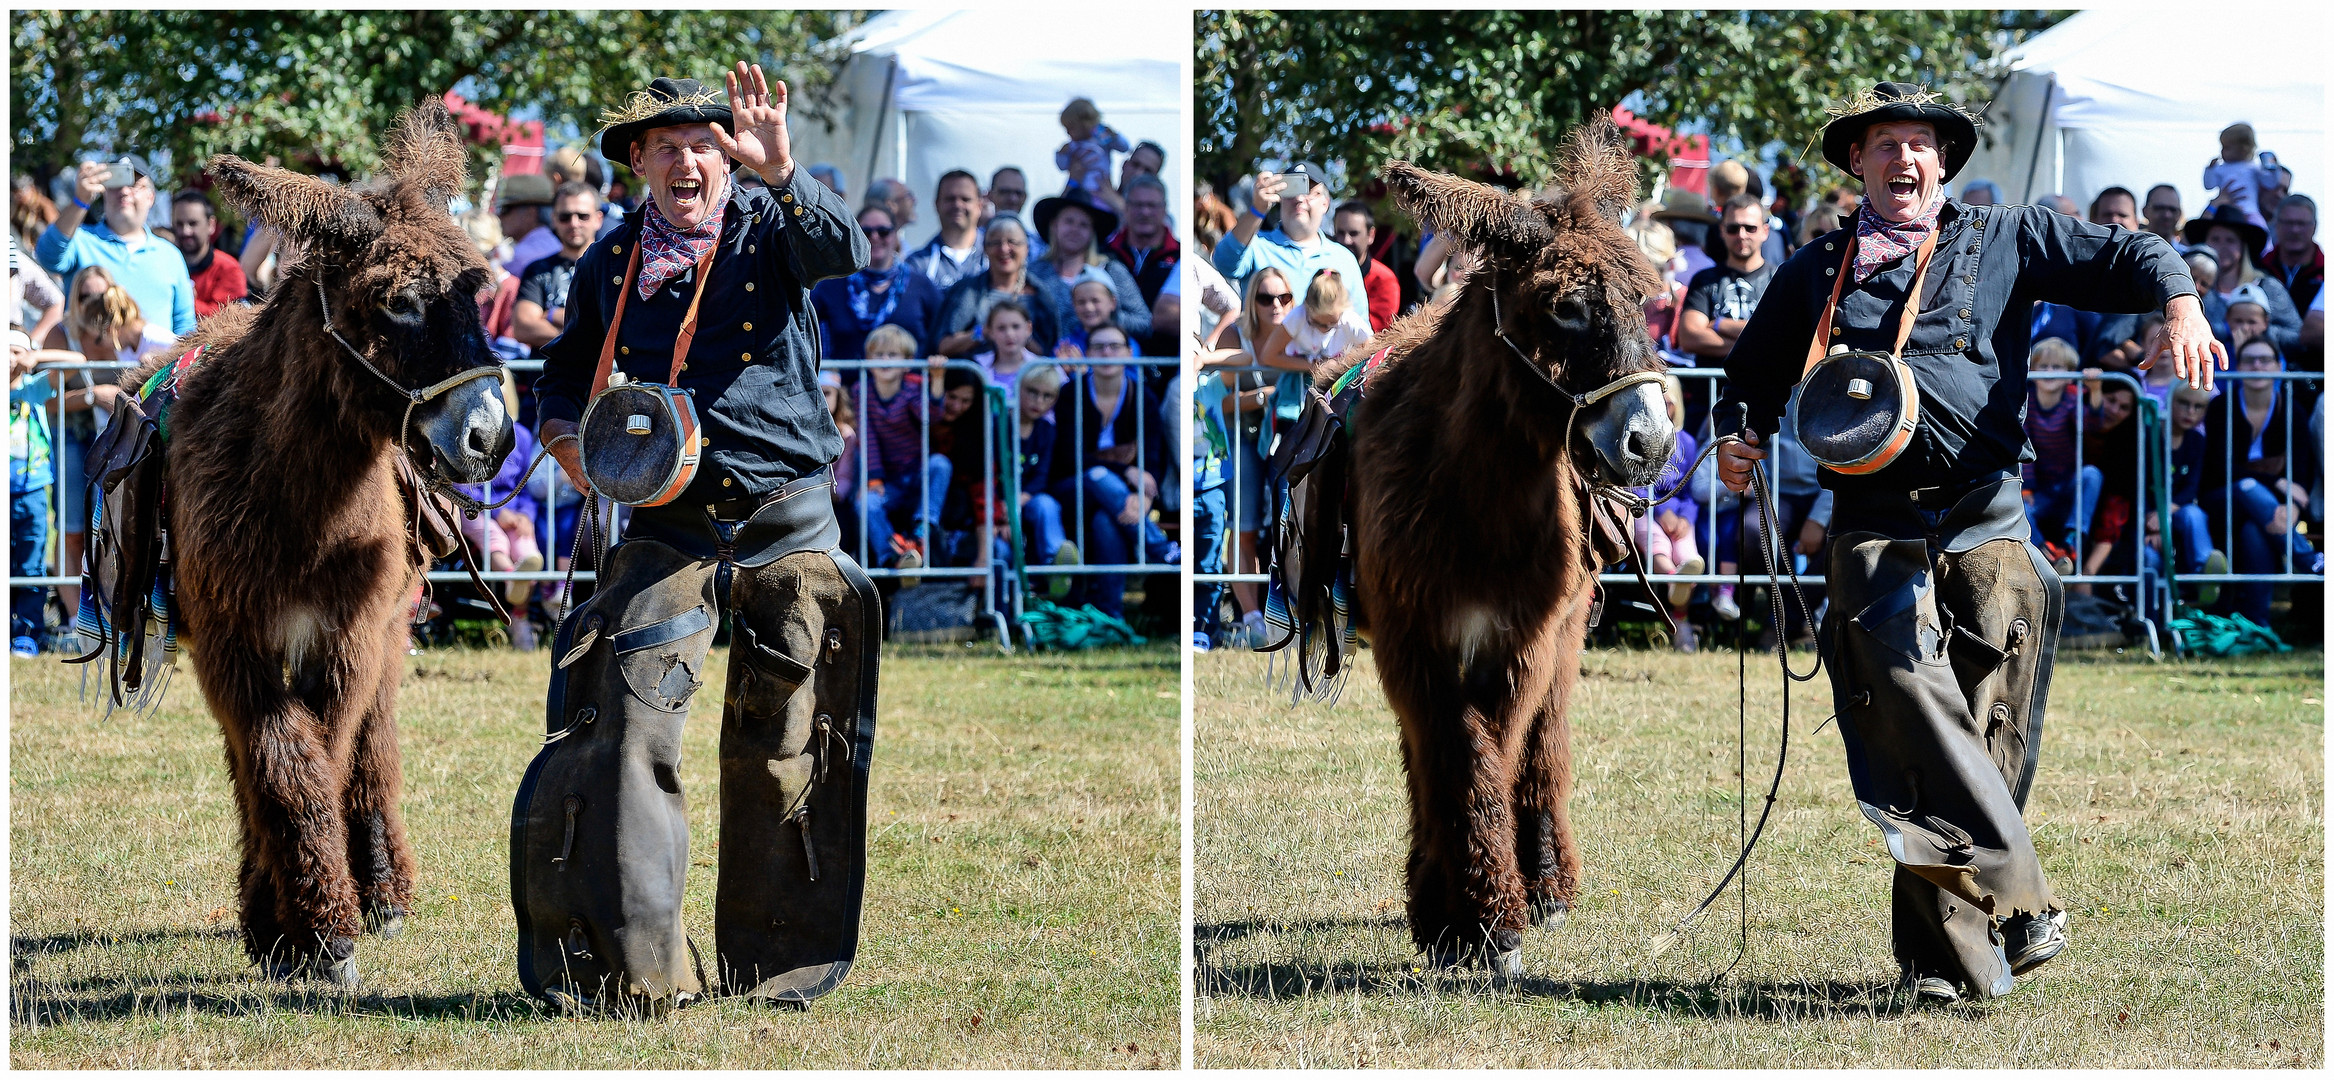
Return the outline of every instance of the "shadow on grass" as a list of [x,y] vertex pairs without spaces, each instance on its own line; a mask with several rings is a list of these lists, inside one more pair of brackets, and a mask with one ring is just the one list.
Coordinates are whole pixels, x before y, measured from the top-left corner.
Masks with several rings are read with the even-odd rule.
[[87,930],[11,937],[11,1021],[14,1026],[52,1026],[193,1011],[227,1018],[290,1011],[421,1020],[507,1021],[549,1018],[547,1010],[531,996],[519,991],[426,995],[341,992],[316,984],[264,982],[252,967],[225,976],[213,971],[176,970],[172,972],[45,978],[27,974],[36,960],[91,949],[107,949],[203,939],[235,940],[241,932],[234,926],[215,927],[170,927],[116,932]]
[[1259,934],[1294,934],[1405,929],[1405,918],[1392,915],[1304,920],[1245,920],[1195,925],[1194,944],[1199,963],[1197,992],[1209,995],[1285,1000],[1323,994],[1422,995],[1434,990],[1622,1006],[1681,1016],[1742,1018],[1781,1022],[1847,1013],[1877,1017],[1899,1016],[1919,1008],[1892,978],[1858,981],[1766,980],[1740,983],[1686,982],[1653,979],[1569,980],[1530,975],[1498,985],[1477,969],[1436,971],[1419,960],[1396,962],[1291,961],[1225,966],[1211,960],[1216,946]]
[[191,1012],[230,1018],[286,1012],[417,1021],[506,1022],[554,1019],[538,1001],[520,991],[431,995],[343,993],[323,988],[250,983],[248,989],[229,986],[245,979],[217,979],[183,971],[167,978],[98,977],[62,980],[21,979],[12,988],[11,1022],[14,1027],[53,1027]]
[[1889,978],[1862,982],[1761,981],[1735,984],[1657,980],[1568,980],[1531,976],[1497,985],[1481,973],[1421,971],[1403,963],[1308,964],[1292,962],[1223,967],[1201,963],[1196,987],[1200,994],[1286,1000],[1325,994],[1421,995],[1437,984],[1446,991],[1618,1006],[1688,1017],[1749,1019],[1782,1022],[1845,1014],[1883,1018],[1903,1015],[1922,1009]]

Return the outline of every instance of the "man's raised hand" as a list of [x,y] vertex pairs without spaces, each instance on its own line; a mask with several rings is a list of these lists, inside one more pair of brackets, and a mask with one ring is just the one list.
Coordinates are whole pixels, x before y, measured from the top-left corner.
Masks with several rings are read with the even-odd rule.
[[2213,369],[2227,370],[2229,363],[2228,350],[2214,337],[2209,323],[2203,315],[2197,296],[2185,295],[2173,299],[2165,308],[2163,343],[2156,353],[2145,358],[2139,365],[2141,370],[2149,369],[2167,353],[2172,357],[2174,376],[2194,388],[2209,391],[2214,388]]
[[724,76],[736,130],[734,136],[718,123],[711,124],[716,141],[723,153],[759,174],[770,186],[777,187],[790,182],[793,166],[785,120],[788,92],[783,80],[771,86],[760,67],[742,62]]

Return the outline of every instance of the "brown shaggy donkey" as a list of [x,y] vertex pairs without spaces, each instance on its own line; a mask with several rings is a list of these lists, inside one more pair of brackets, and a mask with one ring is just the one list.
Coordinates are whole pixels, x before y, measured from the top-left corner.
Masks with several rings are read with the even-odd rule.
[[1578,668],[1596,570],[1585,537],[1585,484],[1650,484],[1665,465],[1674,440],[1657,385],[1636,385],[1582,408],[1573,401],[1631,373],[1662,369],[1639,308],[1661,281],[1619,225],[1636,188],[1633,165],[1614,127],[1602,122],[1572,134],[1558,186],[1534,200],[1394,161],[1381,174],[1405,210],[1480,254],[1480,265],[1448,307],[1413,314],[1366,347],[1319,370],[1315,384],[1326,388],[1344,368],[1384,348],[1351,424],[1356,589],[1386,696],[1398,716],[1413,813],[1407,910],[1415,942],[1440,964],[1479,957],[1505,975],[1519,972],[1521,931],[1565,913],[1574,901],[1581,861],[1566,810],[1573,778],[1566,707]]
[[514,441],[498,378],[473,378],[411,409],[411,437],[400,439],[411,401],[400,389],[430,388],[466,370],[496,364],[483,335],[476,296],[489,282],[486,266],[447,210],[465,180],[464,146],[442,106],[407,113],[385,148],[379,177],[351,188],[221,155],[209,167],[221,193],[246,213],[283,231],[305,254],[281,273],[265,307],[232,307],[205,321],[187,343],[203,349],[170,410],[167,489],[176,601],[193,670],[225,736],[227,762],[242,816],[241,923],[247,953],[279,978],[307,972],[345,984],[355,981],[355,937],[368,928],[391,935],[401,926],[413,884],[413,859],[397,807],[401,779],[394,713],[411,605],[426,560],[409,533],[413,515],[395,477],[401,442],[410,443],[417,467],[454,483],[488,480]]

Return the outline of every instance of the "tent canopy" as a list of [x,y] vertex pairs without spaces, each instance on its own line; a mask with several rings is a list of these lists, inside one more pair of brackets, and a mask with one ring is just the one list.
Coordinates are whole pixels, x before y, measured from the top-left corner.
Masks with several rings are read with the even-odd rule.
[[2080,11],[2011,53],[2011,74],[1981,128],[1988,140],[1955,183],[1981,177],[1996,180],[2013,203],[2061,192],[2086,205],[2100,189],[2120,185],[2142,196],[2159,182],[2177,187],[2185,214],[2193,218],[2212,196],[2201,182],[2206,165],[2220,156],[2218,132],[2240,120],[2255,127],[2260,149],[2273,152],[2294,175],[2293,190],[2323,201],[2328,192],[2325,149],[2325,15],[2322,9],[2297,7],[2279,12],[2277,33],[2203,34],[2168,31],[2161,12]]
[[1093,99],[1107,124],[1133,143],[1150,140],[1166,148],[1170,214],[1189,199],[1183,188],[1187,146],[1183,71],[1189,62],[1190,13],[1136,8],[1110,11],[1105,28],[1089,10],[1067,9],[1058,12],[901,10],[882,13],[855,31],[828,132],[817,122],[796,125],[799,158],[841,166],[854,202],[874,177],[899,177],[917,196],[916,220],[901,233],[907,247],[921,245],[938,229],[930,205],[938,176],[959,167],[976,175],[985,188],[994,169],[1018,166],[1027,177],[1031,203],[1060,191],[1068,179],[1054,164],[1054,151],[1067,139],[1057,115],[1073,96]]

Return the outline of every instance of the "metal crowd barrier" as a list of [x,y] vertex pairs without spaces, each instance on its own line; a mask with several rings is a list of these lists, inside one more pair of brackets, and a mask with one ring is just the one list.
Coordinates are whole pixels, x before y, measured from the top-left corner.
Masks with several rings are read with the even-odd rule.
[[[2143,438],[2136,439],[2130,574],[2081,573],[2092,543],[2090,515],[2069,513],[2075,535],[2075,573],[2061,576],[2065,584],[2130,585],[2137,618],[2146,630],[2151,651],[2160,651],[2158,623],[2174,609],[2178,582],[2269,583],[2318,583],[2324,578],[2294,571],[2288,545],[2282,573],[2177,574],[2177,555],[2169,539],[2155,567],[2145,550],[2148,508],[2162,509],[2160,536],[2171,536],[2166,479],[2169,475],[2169,410],[2160,406],[2137,377],[2127,373],[2103,372],[2100,379],[2134,388],[2138,403],[2133,420]],[[1257,447],[1237,415],[1225,417],[1224,428],[1234,445],[1223,470],[1226,480],[1225,573],[1193,574],[1197,582],[1261,588],[1268,579],[1262,572],[1242,572],[1243,559],[1251,556],[1237,527],[1253,488],[1261,488],[1264,504],[1259,525],[1268,525],[1278,498],[1269,477],[1248,477],[1269,456],[1275,431],[1269,417],[1278,400],[1277,393],[1262,406],[1267,415]],[[1723,502],[1740,505],[1738,497],[1723,493],[1713,477],[1685,489],[1701,488],[1695,536],[1707,570],[1698,574],[1647,574],[1653,585],[1763,583],[1764,568],[1749,537],[1740,535],[1738,555],[1748,557],[1741,576],[1717,573],[1718,517]],[[2240,379],[2266,377],[2287,381],[2319,381],[2319,373],[2240,373],[2217,372],[2215,413],[2233,408]],[[1720,368],[1670,368],[1683,384],[1701,383],[1709,403],[1719,399],[1725,372]],[[1781,463],[1799,451],[1797,443],[1768,440],[1767,482],[1775,491]],[[1284,372],[1261,366],[1208,368],[1203,376],[1261,374],[1268,388]],[[2028,372],[2028,381],[2064,380],[2070,394],[2086,393],[2082,373]],[[2079,492],[2087,409],[2076,409],[2074,474]],[[2222,550],[2235,556],[2234,483],[2229,484]],[[1826,584],[1820,566],[1808,566],[1799,580],[1814,587]],[[1607,572],[1599,580],[1609,585],[1634,585],[1635,574]],[[1785,559],[1798,558],[1796,535],[1781,535]],[[2287,446],[2293,446],[2294,409],[2286,408]],[[1711,426],[1705,420],[1697,434],[1697,448],[1706,441]],[[1747,512],[1739,527],[1758,536]],[[2288,452],[2284,473],[2291,482],[2294,455]],[[1226,399],[1228,409],[1238,401],[1236,394]],[[1191,552],[1195,567],[1201,553]]]
[[[980,612],[1018,617],[1031,575],[1155,574],[1176,568],[1150,560],[1138,533],[1131,563],[1028,567],[1019,498],[1018,465],[1020,450],[1017,385],[1000,385],[971,360],[948,360],[942,368],[973,372],[983,388],[978,408],[984,480],[980,492],[982,505],[1010,504],[1005,531],[1010,560],[1001,577],[991,566],[997,532],[992,513],[975,524],[975,558],[972,566],[937,566],[938,523],[934,521],[925,541],[924,565],[910,570],[882,566],[877,546],[890,538],[870,536],[865,515],[857,511],[872,449],[864,435],[855,442],[855,480],[849,508],[837,507],[845,522],[845,543],[871,577],[916,580],[952,578],[980,582]],[[527,481],[540,506],[537,534],[546,565],[539,570],[480,571],[487,582],[560,582],[571,576],[555,566],[573,550],[573,534],[559,532],[560,507],[582,499],[553,460],[544,462]],[[1055,413],[1061,446],[1075,457],[1073,475],[1084,477],[1084,410],[1071,395],[1084,382],[1074,376],[1097,362],[1034,357],[1031,362],[1059,365],[1067,376]],[[903,368],[932,380],[930,361],[827,360],[820,370],[842,373],[855,407],[872,394],[871,371],[882,368]],[[53,438],[51,496],[52,567],[62,556],[63,497],[66,469],[60,395],[50,403]],[[1156,418],[1137,408],[1135,466],[1159,479],[1162,489],[1153,509],[1166,503],[1166,488],[1179,474],[1152,460],[1146,440]],[[1084,483],[1079,482],[1065,511],[1065,531],[1083,553],[1090,552]],[[919,404],[919,470],[932,458],[930,425],[940,386],[927,385]],[[1139,402],[1144,382],[1141,369],[1175,366],[1175,358],[1126,358],[1109,364],[1129,368],[1128,384]],[[41,370],[61,387],[71,371],[123,371],[136,365],[116,362],[85,362],[47,366]],[[9,578],[10,587],[79,586],[79,574]],[[626,508],[603,505],[599,536],[619,538]],[[465,571],[434,570],[425,575],[433,583],[462,583],[470,578]],[[542,360],[511,360],[507,366],[516,374],[540,372]],[[577,583],[593,581],[594,573],[578,569],[572,576]],[[1005,644],[1007,618],[994,621]],[[999,431],[1004,433],[1007,455],[997,453]]]

